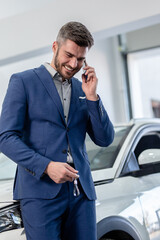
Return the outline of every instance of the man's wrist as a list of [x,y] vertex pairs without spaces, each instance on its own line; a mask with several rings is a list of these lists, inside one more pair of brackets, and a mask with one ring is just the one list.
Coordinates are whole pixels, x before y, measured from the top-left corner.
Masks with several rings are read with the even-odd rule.
[[99,98],[97,94],[94,95],[86,96],[87,100],[92,101],[97,101]]
[[51,163],[53,163],[53,161],[50,161],[46,168],[44,172],[44,174],[47,174],[48,176],[48,169]]

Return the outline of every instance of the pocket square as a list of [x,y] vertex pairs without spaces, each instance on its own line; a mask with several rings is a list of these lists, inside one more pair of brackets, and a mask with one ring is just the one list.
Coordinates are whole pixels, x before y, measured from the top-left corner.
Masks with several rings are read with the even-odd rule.
[[79,96],[79,99],[86,99],[86,96]]

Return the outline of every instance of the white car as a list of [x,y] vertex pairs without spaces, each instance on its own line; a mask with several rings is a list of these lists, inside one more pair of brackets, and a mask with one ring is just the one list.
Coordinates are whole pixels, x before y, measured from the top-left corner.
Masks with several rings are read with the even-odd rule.
[[[87,136],[86,143],[91,167],[97,195],[96,207],[97,211],[97,218],[98,240],[160,240],[160,120],[155,119],[146,120],[132,120],[129,124],[117,126],[115,126],[115,138],[113,143],[107,148],[96,146]],[[0,240],[9,240],[13,239],[20,240],[25,239],[25,234],[20,214],[19,203],[12,201],[12,192],[13,178],[15,171],[15,165],[12,161],[8,159],[2,154],[0,154]]]

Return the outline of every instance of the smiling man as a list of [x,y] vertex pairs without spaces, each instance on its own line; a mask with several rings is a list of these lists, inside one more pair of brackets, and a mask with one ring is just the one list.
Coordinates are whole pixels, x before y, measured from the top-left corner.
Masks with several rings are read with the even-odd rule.
[[63,42],[60,42],[64,40],[55,41],[53,44],[53,51],[55,55],[51,64],[51,66],[55,69],[63,76],[63,80],[65,79],[69,79],[76,73],[80,70],[84,62],[86,54],[87,54],[88,48],[79,46],[71,40],[68,39]]
[[[94,68],[86,64],[86,54],[93,44],[93,38],[91,34],[85,26],[78,22],[69,22],[62,27],[59,32],[56,40],[53,44],[53,58],[50,64],[46,62],[38,68],[15,74],[11,77],[6,96],[4,100],[0,123],[0,151],[5,154],[17,163],[17,169],[14,186],[14,199],[20,200],[23,220],[27,238],[29,240],[96,240],[96,226],[95,203],[96,196],[85,145],[86,132],[96,144],[102,146],[108,146],[113,140],[114,133],[112,124],[109,118],[100,98],[96,92],[97,84],[98,80]],[[83,66],[85,72],[82,76],[82,82],[73,77]]]

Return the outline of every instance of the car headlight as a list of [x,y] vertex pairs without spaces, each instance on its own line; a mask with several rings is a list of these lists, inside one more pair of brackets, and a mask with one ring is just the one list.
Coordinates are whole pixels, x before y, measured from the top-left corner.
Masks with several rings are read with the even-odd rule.
[[18,203],[15,203],[0,210],[0,233],[5,231],[21,228],[23,227],[20,211],[20,208]]

